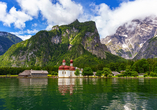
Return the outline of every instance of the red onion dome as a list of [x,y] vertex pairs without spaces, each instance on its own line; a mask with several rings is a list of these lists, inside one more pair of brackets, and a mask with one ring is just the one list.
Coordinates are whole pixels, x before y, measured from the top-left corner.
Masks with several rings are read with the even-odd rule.
[[71,70],[75,70],[75,67],[71,66],[70,69]]
[[59,70],[64,70],[64,66],[62,64],[60,67],[59,65]]
[[70,67],[66,65],[64,68],[65,70],[69,70]]
[[64,59],[62,62],[66,62]]
[[70,63],[73,63],[73,60],[70,60]]

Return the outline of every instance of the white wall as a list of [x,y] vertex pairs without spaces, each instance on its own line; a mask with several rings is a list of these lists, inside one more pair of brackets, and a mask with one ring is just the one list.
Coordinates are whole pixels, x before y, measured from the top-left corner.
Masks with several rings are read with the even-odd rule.
[[[74,73],[75,73],[75,70],[72,71],[68,70],[58,70],[58,77],[77,77]],[[82,71],[79,72],[81,73],[78,77],[82,77]]]

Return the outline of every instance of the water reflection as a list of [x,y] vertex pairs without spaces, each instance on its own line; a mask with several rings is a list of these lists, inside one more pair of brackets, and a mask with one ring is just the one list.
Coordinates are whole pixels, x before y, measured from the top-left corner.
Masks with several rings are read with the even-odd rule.
[[[41,95],[41,90],[42,92],[45,88],[46,90],[46,88],[48,84],[48,79],[46,78],[38,78],[40,79],[32,78],[20,78],[19,81],[19,86],[20,92],[22,90],[23,91],[34,91],[34,95]],[[23,93],[25,92],[21,92],[20,95],[18,96],[23,96],[24,94]]]
[[20,79],[13,79],[0,79],[0,109],[16,110],[19,109],[26,109],[31,110],[29,109],[37,110],[39,109],[48,110],[52,109],[57,110],[67,110],[71,109],[78,110],[101,110],[99,109],[106,110],[152,110],[157,108],[156,101],[157,103],[157,79],[144,79],[122,78],[101,79],[97,78],[66,78],[34,79]]
[[81,85],[82,85],[82,80],[84,79],[80,78],[79,79],[77,78],[58,78],[58,88],[59,92],[63,95],[65,95],[65,93],[70,93],[70,95],[72,95],[74,90],[74,87],[78,85],[78,84]]
[[48,79],[46,78],[37,79],[35,78],[19,78],[19,84],[22,86],[41,86],[49,84],[48,83]]
[[139,85],[144,85],[144,78],[139,78]]

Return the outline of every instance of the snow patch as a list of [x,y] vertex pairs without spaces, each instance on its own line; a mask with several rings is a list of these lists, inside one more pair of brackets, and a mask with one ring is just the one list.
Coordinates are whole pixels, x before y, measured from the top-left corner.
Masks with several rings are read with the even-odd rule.
[[142,42],[140,45],[140,48],[142,48],[143,44]]
[[123,44],[122,46],[123,48],[127,48],[129,47],[125,44]]
[[154,27],[149,27],[148,25],[147,29],[152,30],[153,28]]
[[147,32],[150,32],[150,30],[147,30],[143,28],[140,29]]
[[155,24],[157,24],[157,20],[156,19],[152,19],[152,23]]
[[121,36],[128,37],[128,35],[127,35],[123,35]]
[[112,40],[111,39],[106,43],[110,43]]

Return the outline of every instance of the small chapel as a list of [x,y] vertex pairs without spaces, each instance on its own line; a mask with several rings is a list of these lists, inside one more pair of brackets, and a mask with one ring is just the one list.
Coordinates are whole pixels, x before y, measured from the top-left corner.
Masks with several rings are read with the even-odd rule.
[[66,65],[66,61],[64,60],[63,59],[62,64],[63,65],[59,66],[58,73],[58,77],[79,77],[77,76],[74,74],[76,69],[79,69],[80,73],[79,78],[80,76],[81,78],[82,74],[83,69],[80,69],[76,67],[73,67],[73,60],[70,60],[70,66],[68,66]]

